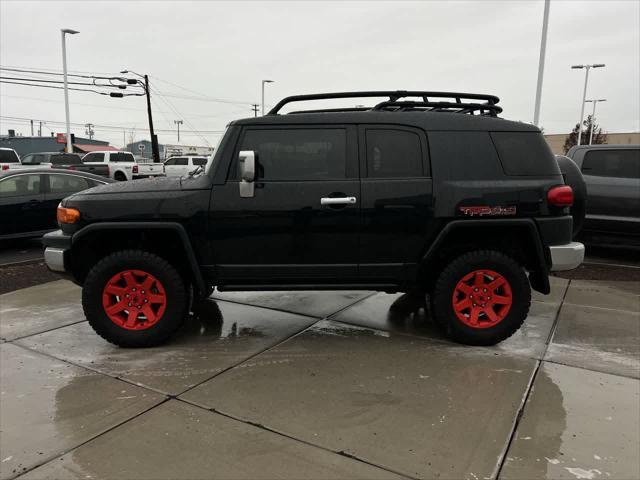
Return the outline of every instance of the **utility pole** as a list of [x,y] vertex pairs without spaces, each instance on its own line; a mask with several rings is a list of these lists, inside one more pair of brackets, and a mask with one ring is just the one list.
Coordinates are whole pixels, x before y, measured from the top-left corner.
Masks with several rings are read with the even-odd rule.
[[34,123],[33,119],[30,120],[31,131],[31,135],[33,138],[34,134]]
[[63,66],[64,86],[65,111],[66,117],[66,153],[73,153],[72,145],[70,127],[69,102],[68,93],[67,65],[66,56],[66,34],[76,34],[80,32],[70,29],[61,29],[62,45]]
[[584,87],[582,100],[581,105],[581,112],[579,121],[578,126],[578,133],[577,146],[581,145],[582,127],[583,120],[584,116],[584,109],[586,98],[586,94],[590,68],[596,68],[605,67],[605,64],[590,64],[588,65],[572,65],[571,68],[574,69],[586,69]]
[[38,136],[42,137],[42,126],[43,122],[41,120],[39,123]]
[[252,104],[252,110],[254,113],[254,117],[257,117],[258,115],[258,110],[259,104]]
[[543,17],[543,22],[539,61],[538,74],[534,112],[534,125],[539,126],[540,107],[544,72],[547,37],[550,2],[551,0],[545,0],[544,12]]
[[174,120],[174,124],[178,125],[177,126],[177,139],[179,143],[180,141],[180,125],[183,124],[183,120]]
[[86,133],[91,141],[93,138],[94,132],[93,128],[95,125],[90,123],[86,123],[88,124],[85,124],[86,129]]
[[153,162],[157,163],[160,162],[159,148],[157,135],[155,135],[152,116],[150,93],[149,79],[147,74],[143,75],[132,71],[124,70],[119,73],[125,74],[130,73],[144,79],[144,84],[140,80],[132,79],[128,79],[126,84],[139,84],[144,88],[146,96],[149,127],[152,149]]

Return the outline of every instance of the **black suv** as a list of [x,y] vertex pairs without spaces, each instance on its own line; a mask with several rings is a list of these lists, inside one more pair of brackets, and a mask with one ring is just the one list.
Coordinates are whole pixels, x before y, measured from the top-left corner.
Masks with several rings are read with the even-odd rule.
[[[584,245],[572,242],[572,218],[568,211],[574,197],[538,127],[501,119],[497,96],[441,92],[379,91],[293,96],[280,101],[266,116],[232,122],[221,141],[210,170],[184,178],[144,180],[100,187],[65,198],[57,212],[61,230],[44,237],[46,263],[51,270],[63,272],[83,287],[82,303],[87,319],[98,334],[120,346],[149,346],[161,343],[177,329],[190,308],[191,300],[208,296],[215,286],[220,290],[282,290],[361,289],[429,295],[434,319],[457,342],[480,345],[494,344],[514,334],[528,314],[532,289],[549,294],[549,271],[573,269],[583,261]],[[279,113],[285,105],[298,101],[375,98],[386,98],[370,107],[337,108]]]

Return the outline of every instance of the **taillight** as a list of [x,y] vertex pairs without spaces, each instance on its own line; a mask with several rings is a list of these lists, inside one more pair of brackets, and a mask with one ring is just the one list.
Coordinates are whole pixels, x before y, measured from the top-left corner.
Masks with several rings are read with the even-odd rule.
[[548,203],[553,206],[560,207],[568,207],[573,205],[574,197],[573,191],[571,187],[566,185],[552,187],[549,191],[547,195]]
[[1,168],[4,172],[4,170],[8,170],[9,169],[9,165],[5,165],[7,164],[3,165],[2,166]]
[[135,164],[132,168],[132,173],[137,174],[138,172],[138,166],[136,165]]
[[74,166],[69,166],[69,170],[76,170],[76,167]]
[[70,208],[66,208],[58,205],[57,212],[57,221],[60,223],[73,224],[77,222],[80,218],[80,212],[76,209]]

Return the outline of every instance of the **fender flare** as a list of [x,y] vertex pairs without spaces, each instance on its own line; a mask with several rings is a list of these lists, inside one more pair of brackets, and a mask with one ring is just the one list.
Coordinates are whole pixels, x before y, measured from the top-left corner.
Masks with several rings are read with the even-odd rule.
[[88,234],[96,231],[105,230],[168,230],[176,232],[182,243],[190,269],[194,277],[199,296],[206,295],[207,290],[203,275],[198,263],[188,235],[183,225],[175,222],[103,222],[90,224],[73,234],[71,241],[72,245]]
[[535,270],[531,271],[529,278],[532,288],[544,294],[550,293],[549,272],[549,266],[551,262],[550,252],[548,247],[544,247],[536,224],[533,219],[529,218],[495,219],[484,219],[459,219],[453,220],[446,224],[438,234],[426,252],[422,259],[422,264],[424,265],[434,258],[439,248],[443,243],[448,235],[453,231],[465,228],[471,228],[492,226],[501,227],[517,227],[524,228],[535,246],[534,257]]

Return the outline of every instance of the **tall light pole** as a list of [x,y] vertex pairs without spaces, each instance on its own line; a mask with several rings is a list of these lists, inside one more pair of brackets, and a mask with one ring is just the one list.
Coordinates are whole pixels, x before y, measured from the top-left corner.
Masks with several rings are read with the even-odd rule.
[[591,119],[591,124],[589,141],[589,145],[593,145],[592,144],[594,125],[594,121],[596,108],[596,104],[599,102],[604,102],[607,100],[605,99],[594,99],[590,100],[585,100],[585,103],[593,102],[593,107]]
[[70,118],[69,109],[68,88],[67,71],[66,50],[66,34],[77,34],[80,32],[70,29],[61,29],[62,49],[63,65],[64,87],[65,108],[66,120],[66,153],[72,153],[72,146],[70,128]]
[[581,112],[579,121],[578,126],[578,136],[577,145],[581,145],[582,128],[582,124],[584,116],[584,108],[586,97],[587,86],[588,82],[589,72],[591,68],[596,68],[605,67],[605,64],[591,64],[587,65],[572,65],[571,68],[574,69],[586,69],[583,95],[581,105]]
[[550,0],[545,0],[541,41],[539,60],[538,74],[534,112],[534,123],[537,127],[539,123],[541,97],[544,71],[547,35],[549,14]]
[[180,141],[180,125],[183,124],[183,120],[174,120],[174,124],[178,125],[177,126],[177,137],[179,143]]
[[261,108],[262,116],[264,116],[265,112],[265,83],[274,83],[274,81],[272,80],[262,80],[262,91],[261,104]]

